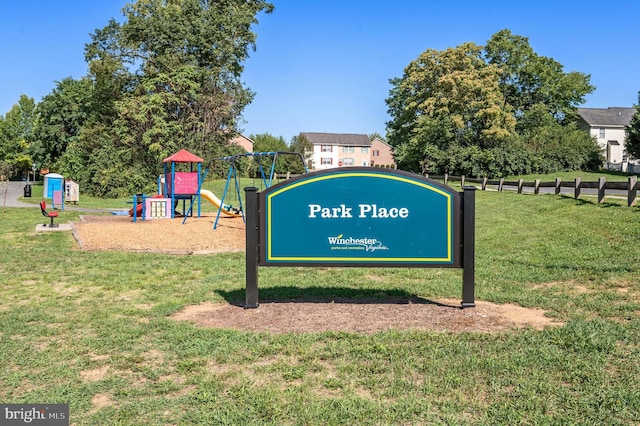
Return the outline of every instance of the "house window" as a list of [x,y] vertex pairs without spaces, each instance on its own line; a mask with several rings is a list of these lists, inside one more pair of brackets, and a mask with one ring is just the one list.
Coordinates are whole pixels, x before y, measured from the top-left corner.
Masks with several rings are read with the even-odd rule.
[[603,127],[599,128],[599,135],[598,137],[602,139],[605,138],[605,128],[601,128]]
[[376,157],[380,155],[380,154],[379,150],[373,150],[372,153],[373,156]]
[[343,149],[343,153],[354,153],[354,147],[352,146],[344,146]]
[[369,162],[366,160],[362,160],[362,166],[366,167],[369,166]]
[[331,165],[332,163],[332,158],[322,157],[321,160],[321,165]]
[[321,152],[332,152],[332,145],[321,145]]
[[361,147],[361,153],[365,154],[369,153],[369,147]]
[[345,166],[353,166],[354,164],[354,158],[344,158],[342,161]]

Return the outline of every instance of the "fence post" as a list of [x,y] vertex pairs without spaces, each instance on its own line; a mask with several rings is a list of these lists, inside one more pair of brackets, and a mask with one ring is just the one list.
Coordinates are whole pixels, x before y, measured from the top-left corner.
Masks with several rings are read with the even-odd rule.
[[446,186],[448,183],[448,173],[445,173],[444,176],[444,185]]
[[498,191],[499,192],[501,192],[503,190],[504,178],[500,178],[499,182]]
[[598,179],[598,204],[600,204],[604,201],[605,195],[605,177],[601,177],[599,178]]
[[524,181],[521,177],[518,182],[518,187],[517,191],[519,194],[522,193],[523,189],[523,183]]
[[465,175],[462,175],[461,178],[461,187],[464,187],[465,185]]
[[581,187],[580,189],[581,183],[581,178],[577,177],[576,176],[575,181],[574,198],[577,199],[580,197]]
[[537,195],[539,194],[540,183],[540,179],[535,179],[534,182],[534,194]]
[[482,185],[481,187],[483,191],[486,190],[488,178],[487,177],[483,177],[482,181]]
[[635,202],[636,197],[637,193],[637,176],[633,175],[628,177],[628,206],[632,206]]
[[561,193],[561,178],[557,177],[555,180],[555,194],[558,195]]

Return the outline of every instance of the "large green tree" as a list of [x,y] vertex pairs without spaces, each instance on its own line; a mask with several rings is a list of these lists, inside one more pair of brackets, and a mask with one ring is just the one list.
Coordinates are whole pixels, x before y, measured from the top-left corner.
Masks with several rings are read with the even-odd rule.
[[[253,99],[253,94],[240,80],[249,49],[255,45],[256,36],[250,27],[257,22],[256,15],[260,11],[270,12],[274,6],[262,0],[239,0],[217,1],[195,0],[139,0],[124,8],[125,21],[119,25],[113,21],[101,31],[97,32],[87,50],[87,60],[125,64],[136,73],[130,89],[116,104],[117,116],[115,123],[117,133],[123,144],[138,153],[140,160],[149,161],[161,159],[180,148],[188,148],[205,157],[215,154],[215,145],[225,143],[237,126],[237,121],[246,105]],[[123,67],[111,66],[119,71]]]
[[85,49],[85,57],[89,66],[89,101],[75,105],[78,111],[88,104],[90,113],[85,117],[79,134],[72,140],[67,135],[63,138],[53,132],[52,125],[42,130],[42,156],[50,163],[62,158],[67,164],[81,164],[82,183],[89,191],[102,195],[121,195],[150,188],[162,167],[162,159],[181,148],[186,148],[207,160],[225,153],[226,142],[237,132],[238,122],[245,107],[253,98],[253,94],[240,80],[250,48],[255,48],[256,35],[252,30],[259,12],[271,12],[274,6],[263,0],[138,0],[124,6],[122,22],[112,20],[103,28],[95,31]]
[[[83,166],[74,160],[75,168],[70,162],[70,158],[62,159],[68,149],[77,146],[79,135],[90,114],[91,106],[92,83],[87,77],[78,80],[68,77],[57,83],[53,91],[44,97],[37,107],[38,119],[34,132],[34,140],[32,148],[35,161],[41,166],[66,175],[74,169],[79,169]],[[77,178],[73,173],[68,177]]]
[[387,100],[388,109],[391,119],[387,124],[387,140],[395,149],[398,167],[420,173],[449,173],[496,176],[585,166],[583,162],[563,158],[557,161],[548,159],[539,136],[543,128],[553,138],[547,141],[553,144],[569,139],[578,139],[581,146],[591,153],[598,151],[596,145],[586,134],[582,135],[567,127],[574,120],[576,108],[593,89],[589,82],[589,76],[579,73],[563,73],[561,65],[552,59],[536,55],[530,47],[526,38],[512,35],[507,29],[494,34],[484,48],[468,42],[442,51],[428,49],[406,67],[402,77],[390,80],[393,87]]
[[506,104],[510,105],[518,121],[518,132],[532,131],[552,121],[562,124],[572,122],[576,115],[576,108],[585,102],[585,96],[596,88],[591,84],[589,75],[574,71],[565,73],[563,66],[552,58],[541,56],[535,53],[529,43],[528,38],[513,34],[505,28],[493,35],[484,48],[485,56],[488,64],[497,65],[500,71],[499,85]]
[[36,122],[36,104],[33,99],[25,95],[21,95],[18,101],[4,117],[0,116],[0,161],[5,164],[3,174],[8,171],[11,176],[26,176],[31,168],[33,162],[33,158],[31,152]]

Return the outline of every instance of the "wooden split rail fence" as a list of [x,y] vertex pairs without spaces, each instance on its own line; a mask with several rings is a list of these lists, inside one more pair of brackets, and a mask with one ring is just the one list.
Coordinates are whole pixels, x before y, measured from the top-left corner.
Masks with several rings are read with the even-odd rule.
[[597,196],[599,204],[604,202],[607,190],[613,190],[626,191],[628,207],[634,205],[637,199],[638,186],[638,179],[636,175],[630,176],[626,182],[617,181],[607,182],[605,178],[601,177],[596,181],[582,181],[580,177],[572,181],[563,181],[557,177],[555,181],[543,182],[539,179],[536,179],[532,182],[526,182],[522,179],[515,181],[506,181],[502,178],[498,180],[490,180],[486,178],[465,178],[465,176],[450,176],[446,174],[442,176],[426,176],[438,180],[442,180],[446,186],[449,181],[459,181],[462,187],[467,183],[477,183],[481,184],[481,189],[485,191],[488,185],[496,187],[499,192],[506,188],[515,188],[518,193],[522,193],[525,188],[533,188],[533,193],[538,194],[541,188],[553,188],[556,195],[560,194],[562,188],[572,188],[575,200],[581,197],[581,189],[597,189]]

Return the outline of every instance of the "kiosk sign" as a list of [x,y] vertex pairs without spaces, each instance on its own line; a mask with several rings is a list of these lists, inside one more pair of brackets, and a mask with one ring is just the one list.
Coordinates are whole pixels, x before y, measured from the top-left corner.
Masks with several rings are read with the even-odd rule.
[[262,193],[263,237],[261,243],[263,264],[314,264],[337,263],[342,265],[403,264],[439,264],[445,266],[459,266],[459,232],[456,225],[459,221],[459,194],[450,188],[420,176],[396,172],[392,173],[368,168],[364,169],[343,169],[331,172],[312,173],[277,185]]
[[258,307],[258,266],[403,267],[446,267],[463,269],[463,307],[474,307],[475,187],[465,187],[461,193],[432,179],[402,171],[364,167],[350,167],[315,172],[282,182],[258,193],[256,188],[246,188],[246,307]]

